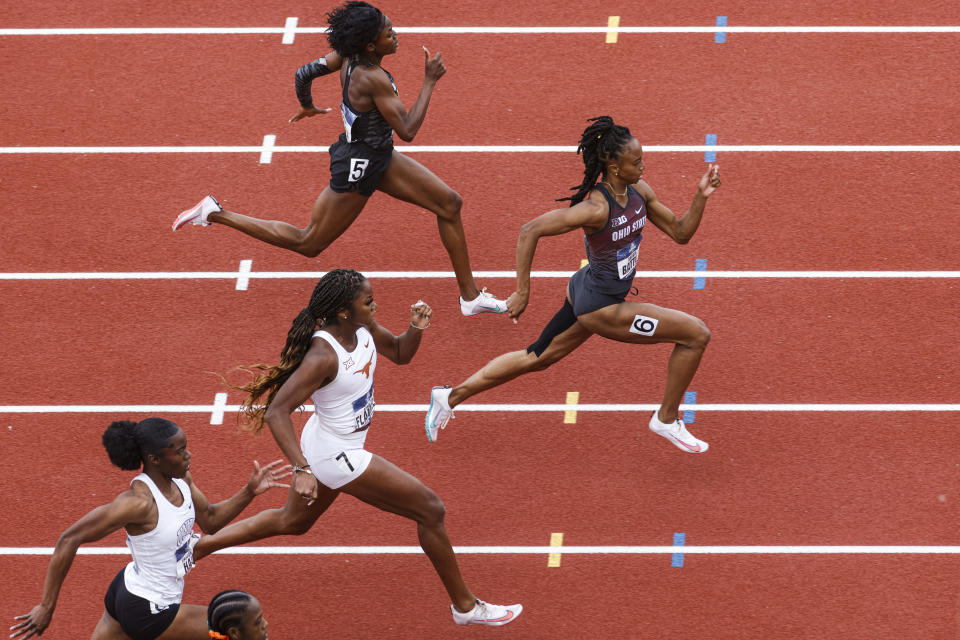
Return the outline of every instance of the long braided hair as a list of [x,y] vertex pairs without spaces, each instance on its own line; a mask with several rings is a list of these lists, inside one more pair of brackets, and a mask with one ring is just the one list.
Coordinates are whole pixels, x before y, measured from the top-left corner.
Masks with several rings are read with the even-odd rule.
[[628,128],[617,124],[608,115],[587,119],[594,124],[588,125],[581,136],[577,150],[577,154],[582,154],[584,165],[584,179],[580,184],[570,188],[577,191],[571,196],[558,199],[556,201],[570,201],[572,206],[580,203],[595,186],[599,177],[604,174],[604,164],[618,155],[624,146],[632,137]]
[[214,596],[208,606],[207,617],[207,622],[210,638],[217,640],[225,640],[229,638],[228,633],[229,628],[241,626],[243,616],[253,599],[250,594],[240,590],[230,590],[220,592]]
[[[281,354],[280,363],[272,366],[263,363],[239,367],[255,376],[254,380],[246,386],[228,386],[249,393],[247,399],[243,402],[241,412],[247,419],[246,428],[258,432],[262,430],[266,412],[280,388],[300,365],[310,346],[313,333],[319,321],[322,325],[335,322],[338,312],[350,306],[365,280],[364,276],[355,270],[345,269],[336,269],[325,274],[316,285],[308,305],[294,319]],[[261,405],[257,403],[265,396],[267,400]]]

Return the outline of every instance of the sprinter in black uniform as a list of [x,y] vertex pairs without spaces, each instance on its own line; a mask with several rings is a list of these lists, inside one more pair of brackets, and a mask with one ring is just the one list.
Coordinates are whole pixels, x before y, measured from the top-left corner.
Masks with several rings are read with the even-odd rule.
[[510,316],[517,321],[528,303],[530,290],[530,270],[538,239],[583,228],[589,264],[572,275],[563,307],[548,324],[537,341],[524,350],[507,353],[494,359],[457,387],[434,387],[425,423],[428,440],[433,441],[452,416],[452,408],[479,392],[499,385],[528,372],[545,369],[572,351],[594,334],[622,342],[646,344],[665,342],[676,343],[668,365],[666,386],[661,405],[650,419],[649,427],[682,450],[693,453],[704,453],[709,446],[691,435],[678,415],[679,404],[695,373],[711,334],[704,323],[691,315],[644,302],[625,302],[625,296],[632,286],[642,234],[647,219],[681,245],[689,241],[699,225],[707,199],[720,185],[718,165],[710,165],[698,184],[691,207],[681,219],[659,201],[651,187],[642,178],[644,167],[642,148],[626,127],[616,125],[610,117],[593,118],[581,138],[578,153],[582,152],[585,168],[583,181],[570,199],[571,207],[547,212],[522,226],[517,246],[517,289],[507,301]]
[[343,90],[341,109],[345,131],[331,148],[331,182],[316,200],[310,222],[303,230],[285,222],[261,220],[222,209],[212,195],[180,214],[173,225],[174,231],[188,223],[206,226],[214,222],[230,226],[262,241],[315,258],[353,223],[375,190],[429,210],[437,216],[439,234],[453,266],[459,289],[462,314],[506,313],[506,302],[478,289],[474,281],[460,215],[462,198],[423,165],[393,149],[394,130],[406,142],[412,141],[422,125],[433,89],[446,70],[439,53],[432,57],[425,48],[425,78],[419,95],[408,112],[399,97],[392,76],[380,66],[383,57],[397,52],[398,38],[390,20],[374,6],[353,0],[329,13],[327,34],[333,52],[301,67],[295,75],[295,88],[301,107],[291,122],[331,111],[313,106],[310,83],[316,78],[339,70]]

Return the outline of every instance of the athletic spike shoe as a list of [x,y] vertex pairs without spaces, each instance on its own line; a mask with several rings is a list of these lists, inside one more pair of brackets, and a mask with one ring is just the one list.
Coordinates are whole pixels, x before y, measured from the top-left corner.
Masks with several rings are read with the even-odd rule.
[[519,604],[504,606],[487,603],[478,599],[473,609],[465,613],[458,612],[455,607],[451,605],[454,622],[458,625],[474,625],[501,626],[513,621],[521,614],[523,607]]
[[445,428],[449,420],[454,417],[453,410],[449,407],[448,400],[452,389],[449,385],[434,387],[431,394],[431,400],[425,422],[425,428],[429,443],[437,440],[439,430]]
[[658,418],[658,412],[654,411],[649,423],[650,430],[659,435],[667,439],[682,450],[691,453],[703,453],[707,451],[709,447],[708,443],[700,440],[689,433],[685,426],[684,422],[679,418],[670,424],[663,423]]
[[208,195],[196,205],[189,209],[182,212],[173,223],[172,230],[176,231],[183,226],[188,223],[204,226],[209,226],[208,217],[210,213],[216,212],[220,212],[222,208],[214,197]]
[[502,314],[507,312],[507,306],[506,301],[497,299],[487,291],[485,286],[473,301],[467,301],[460,297],[460,303],[461,311],[464,316],[470,316],[485,313],[493,313]]

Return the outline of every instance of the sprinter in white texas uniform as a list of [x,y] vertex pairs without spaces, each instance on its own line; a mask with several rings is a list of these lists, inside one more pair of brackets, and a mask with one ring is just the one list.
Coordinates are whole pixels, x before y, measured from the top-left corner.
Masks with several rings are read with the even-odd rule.
[[[518,618],[522,605],[500,606],[480,601],[466,586],[444,526],[445,508],[438,496],[421,481],[379,456],[363,449],[374,408],[373,379],[378,353],[398,364],[409,364],[419,347],[423,331],[429,326],[433,310],[420,300],[410,307],[410,326],[398,337],[377,323],[371,283],[355,270],[337,269],[326,274],[316,285],[309,303],[293,321],[278,366],[258,365],[250,369],[259,374],[244,390],[249,394],[242,410],[257,431],[266,424],[296,473],[284,507],[268,510],[200,540],[193,552],[196,559],[219,549],[277,535],[304,534],[342,492],[385,511],[416,521],[419,542],[448,592],[455,623],[500,626]],[[312,398],[316,412],[308,421],[298,444],[291,414]]]

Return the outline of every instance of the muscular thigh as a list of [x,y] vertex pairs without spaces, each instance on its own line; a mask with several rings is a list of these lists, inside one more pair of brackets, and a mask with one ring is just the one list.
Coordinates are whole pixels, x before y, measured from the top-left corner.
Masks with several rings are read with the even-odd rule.
[[452,201],[460,197],[437,176],[418,162],[399,152],[394,151],[392,160],[379,186],[379,190],[399,200],[411,203],[437,213],[441,212]]
[[195,638],[203,638],[208,631],[207,622],[207,606],[188,604],[182,604],[173,623],[159,636],[158,640],[189,640]]
[[437,499],[436,494],[417,478],[377,455],[374,455],[365,472],[355,480],[341,488],[341,491],[380,509],[406,517],[413,518],[424,513]]
[[623,342],[646,344],[667,342],[683,343],[694,338],[704,327],[703,323],[695,317],[684,312],[657,306],[649,303],[623,302],[579,316],[578,321],[596,334],[611,339]]

